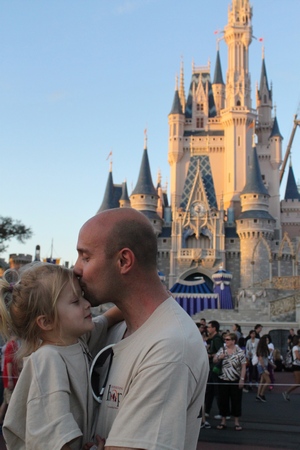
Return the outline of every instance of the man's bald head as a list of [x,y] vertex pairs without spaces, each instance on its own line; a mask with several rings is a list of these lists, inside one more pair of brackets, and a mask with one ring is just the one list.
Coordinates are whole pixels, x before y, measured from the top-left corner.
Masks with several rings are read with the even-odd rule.
[[141,213],[134,209],[130,208],[120,208],[116,209],[104,210],[93,217],[83,225],[82,230],[89,231],[96,237],[97,234],[105,238],[104,250],[108,259],[110,258],[123,248],[128,248],[133,252],[140,267],[149,268],[156,268],[157,264],[157,239],[150,221]]

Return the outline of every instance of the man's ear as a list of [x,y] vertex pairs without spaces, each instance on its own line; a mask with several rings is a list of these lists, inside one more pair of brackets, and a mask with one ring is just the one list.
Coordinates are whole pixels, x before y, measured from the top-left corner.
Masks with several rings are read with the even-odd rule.
[[36,322],[39,327],[44,331],[51,331],[53,328],[53,321],[52,321],[44,315],[43,315],[36,317]]
[[135,256],[133,252],[128,248],[124,248],[119,252],[118,261],[119,269],[121,274],[125,274],[129,272],[132,268],[134,264],[135,260]]

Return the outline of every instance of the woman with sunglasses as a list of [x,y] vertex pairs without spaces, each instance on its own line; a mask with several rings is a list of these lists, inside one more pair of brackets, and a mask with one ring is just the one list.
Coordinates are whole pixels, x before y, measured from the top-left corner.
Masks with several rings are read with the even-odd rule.
[[214,358],[214,364],[222,360],[222,370],[219,376],[220,381],[219,390],[220,411],[222,417],[220,425],[217,426],[217,429],[222,430],[226,429],[226,416],[233,415],[235,424],[234,429],[237,431],[241,431],[243,427],[240,426],[239,419],[241,415],[242,398],[242,394],[246,372],[246,359],[244,351],[240,349],[237,343],[237,337],[235,333],[230,333],[225,336],[225,346],[218,351]]

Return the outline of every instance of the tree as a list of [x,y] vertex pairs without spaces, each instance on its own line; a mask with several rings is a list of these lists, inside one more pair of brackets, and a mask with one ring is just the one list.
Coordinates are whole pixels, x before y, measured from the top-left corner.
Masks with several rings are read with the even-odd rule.
[[4,217],[0,216],[0,254],[8,247],[4,243],[15,237],[19,242],[24,243],[28,239],[32,237],[32,229],[28,228],[18,220],[14,220],[9,217]]

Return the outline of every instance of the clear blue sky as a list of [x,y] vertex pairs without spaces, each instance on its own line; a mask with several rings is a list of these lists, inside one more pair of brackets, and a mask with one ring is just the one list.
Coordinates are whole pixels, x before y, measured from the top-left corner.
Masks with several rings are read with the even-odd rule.
[[[227,23],[228,0],[42,0],[0,0],[0,104],[1,202],[0,215],[19,219],[32,228],[34,235],[25,245],[13,240],[1,257],[8,258],[9,253],[34,253],[35,245],[40,244],[42,258],[50,255],[52,237],[54,241],[54,256],[75,263],[77,237],[80,226],[97,211],[102,201],[109,169],[108,153],[113,150],[113,177],[116,184],[127,179],[129,194],[136,183],[143,151],[144,129],[148,128],[148,151],[154,183],[160,168],[163,181],[169,180],[168,151],[168,117],[174,96],[175,76],[179,73],[181,56],[184,60],[186,93],[190,81],[192,60],[197,66],[205,65],[211,60],[213,74],[216,55],[216,30],[222,30]],[[273,91],[280,131],[283,136],[283,156],[292,130],[293,116],[297,111],[300,98],[300,64],[299,53],[300,31],[300,0],[253,0],[253,33],[256,38],[264,37],[266,64],[269,82],[273,82]],[[262,44],[254,38],[250,50],[250,66],[253,92],[252,101],[255,108],[255,84],[260,79]],[[299,129],[293,147],[293,163],[296,179],[300,178]],[[227,67],[227,46],[221,41],[220,50],[224,79]]]

